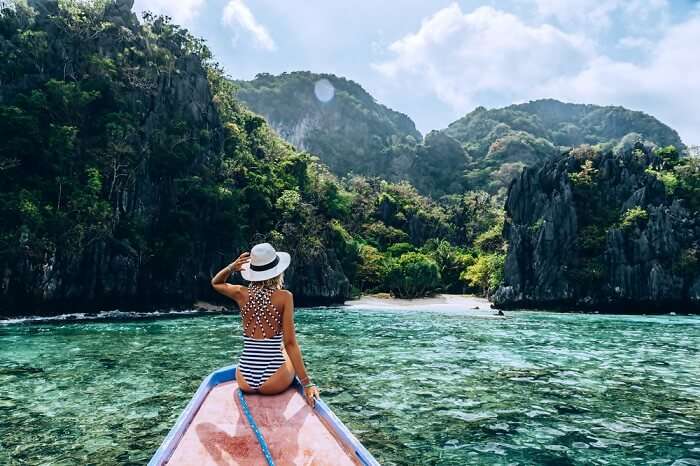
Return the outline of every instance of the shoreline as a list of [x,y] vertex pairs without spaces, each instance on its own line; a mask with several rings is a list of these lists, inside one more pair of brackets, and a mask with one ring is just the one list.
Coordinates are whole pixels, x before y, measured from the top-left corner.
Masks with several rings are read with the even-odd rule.
[[[499,310],[511,313],[521,311],[531,311],[570,314],[592,314],[646,316],[653,315],[699,315],[700,311],[695,309],[667,307],[650,310],[637,308],[633,310],[616,308],[581,308],[574,305],[564,306],[497,306],[486,298],[465,294],[439,294],[429,297],[410,299],[395,298],[386,293],[365,294],[353,299],[326,304],[300,304],[298,308],[316,308],[337,307],[352,310],[417,311],[436,311],[468,314],[477,316],[500,317],[496,315]],[[65,312],[40,312],[32,314],[20,314],[0,315],[0,325],[39,321],[55,323],[111,319],[154,318],[183,317],[201,315],[234,314],[239,313],[235,306],[228,306],[216,301],[198,300],[188,305],[170,306],[136,306],[110,307],[100,310]]]
[[344,306],[353,308],[372,309],[394,309],[398,308],[408,310],[464,310],[487,311],[492,314],[495,310],[492,306],[492,302],[485,298],[473,295],[453,294],[439,294],[429,297],[410,299],[396,298],[384,293],[363,295],[358,298],[345,301]]
[[[228,313],[237,314],[238,308],[231,306],[227,306],[217,302],[199,300],[189,305],[175,306],[164,306],[160,308],[132,308],[128,306],[90,311],[63,312],[0,316],[0,324],[7,324],[35,322],[59,323],[100,320],[107,319],[161,318],[224,314]],[[492,315],[496,310],[491,308],[491,302],[486,299],[472,295],[440,294],[430,297],[411,299],[405,299],[395,298],[383,293],[365,295],[334,304],[300,305],[299,308],[323,308],[331,306],[353,309],[375,309],[427,310],[470,311],[476,313],[482,312],[486,315]]]

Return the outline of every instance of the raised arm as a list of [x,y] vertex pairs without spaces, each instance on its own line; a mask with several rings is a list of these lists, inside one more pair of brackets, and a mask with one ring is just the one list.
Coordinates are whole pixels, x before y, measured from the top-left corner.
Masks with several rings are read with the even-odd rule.
[[240,285],[234,285],[227,283],[227,281],[233,272],[240,271],[242,266],[250,260],[248,252],[244,252],[234,261],[222,269],[212,278],[211,283],[212,287],[218,292],[236,301],[240,291]]
[[293,296],[291,292],[284,291],[285,295],[283,318],[283,335],[284,345],[296,372],[304,386],[304,391],[307,402],[313,407],[315,404],[315,399],[319,397],[319,390],[307,374],[300,348],[297,341],[296,337],[294,321],[294,309]]

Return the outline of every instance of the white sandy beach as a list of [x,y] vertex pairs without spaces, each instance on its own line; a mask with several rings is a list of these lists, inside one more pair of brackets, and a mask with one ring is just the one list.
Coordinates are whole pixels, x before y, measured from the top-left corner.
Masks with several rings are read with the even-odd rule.
[[358,309],[394,309],[399,308],[403,310],[438,311],[451,311],[466,312],[491,316],[497,311],[491,308],[491,302],[485,298],[469,295],[439,294],[433,297],[413,299],[402,299],[394,298],[386,294],[375,294],[373,295],[365,295],[357,299],[349,300],[344,303],[346,306]]

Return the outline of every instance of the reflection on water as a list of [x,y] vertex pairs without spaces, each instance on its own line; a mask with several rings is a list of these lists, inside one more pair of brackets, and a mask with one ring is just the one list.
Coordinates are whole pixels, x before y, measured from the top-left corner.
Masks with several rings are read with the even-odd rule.
[[[297,311],[297,325],[305,356],[325,400],[384,465],[399,464],[643,464],[700,465],[700,318],[675,316],[634,317],[513,312],[507,320],[476,318],[460,312],[412,312],[325,308]],[[145,464],[208,371],[233,362],[242,348],[238,316],[218,315],[182,318],[56,323],[19,323],[0,326],[0,464]]]

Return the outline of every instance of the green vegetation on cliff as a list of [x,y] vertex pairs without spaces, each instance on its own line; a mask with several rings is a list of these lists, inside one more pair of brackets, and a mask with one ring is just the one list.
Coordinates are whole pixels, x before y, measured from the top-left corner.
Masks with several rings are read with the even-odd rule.
[[573,147],[585,144],[609,148],[630,133],[636,133],[660,146],[672,145],[680,149],[684,147],[676,132],[650,115],[620,107],[564,103],[551,99],[544,99],[497,109],[487,109],[479,107],[462,118],[450,124],[444,132],[461,143],[471,157],[471,161],[466,167],[466,187],[485,189],[491,192],[503,190],[524,166],[532,166]]
[[[564,267],[544,274],[592,289],[609,282],[611,230],[617,239],[659,230],[661,204],[681,213],[698,211],[698,160],[683,158],[671,147],[654,152],[638,142],[641,134],[659,143],[681,145],[675,133],[649,116],[617,108],[582,106],[543,101],[497,110],[478,109],[444,131],[432,131],[422,141],[409,118],[380,105],[357,84],[329,75],[291,73],[276,77],[263,74],[250,83],[232,82],[217,65],[205,44],[165,18],[146,14],[141,24],[131,12],[133,0],[0,2],[0,248],[0,314],[120,306],[184,304],[214,297],[208,282],[212,274],[241,251],[264,239],[292,253],[294,261],[286,276],[288,286],[305,303],[340,301],[357,292],[387,291],[402,297],[417,297],[439,291],[493,293],[503,281],[514,282],[514,260],[519,274],[545,263],[538,259],[523,263],[529,250],[523,237],[550,252],[561,246],[577,252]],[[551,228],[554,214],[534,213],[514,235],[512,209],[541,195],[518,187],[510,190],[508,215],[501,208],[504,187],[524,166],[558,160],[565,144],[594,143],[571,151],[562,179],[575,202],[577,233],[557,241]],[[699,287],[690,279],[698,265],[697,244],[683,240],[659,266],[680,277],[689,293]],[[599,154],[612,149],[640,163],[627,166],[630,201],[618,199],[622,188],[609,182],[612,162]],[[335,87],[335,97],[325,103],[314,96],[313,85],[323,78]],[[247,108],[257,101],[271,124]],[[296,148],[277,135],[302,138]]]
[[[271,132],[265,121],[233,101],[231,84],[220,72],[204,43],[164,18],[147,15],[141,25],[131,12],[132,2],[41,1],[3,9],[0,19],[0,82],[0,218],[0,268],[5,271],[1,307],[8,312],[60,306],[185,303],[208,293],[211,273],[263,233],[276,232],[280,248],[308,240],[309,246],[297,249],[297,277],[312,263],[323,272],[340,267],[316,243],[324,244],[330,218],[339,214],[325,207],[323,185],[316,183],[318,170],[308,155],[298,152]],[[349,284],[342,274],[337,280],[306,290],[301,279],[295,288],[310,300],[349,295]],[[295,229],[284,229],[288,206],[280,202],[286,192],[296,192],[306,208]]]
[[[380,104],[357,83],[329,74],[316,74],[308,72],[292,72],[279,75],[260,74],[253,81],[236,81],[236,96],[250,108],[266,118],[274,129],[288,142],[315,155],[339,177],[354,174],[379,177],[392,182],[408,181],[422,193],[436,198],[446,194],[458,194],[464,191],[463,170],[469,159],[458,141],[440,132],[431,132],[423,139],[411,119]],[[318,99],[314,86],[325,79],[335,90],[334,96],[326,102]]]
[[[251,81],[237,81],[238,97],[254,111],[264,116],[278,133],[289,142],[318,156],[336,175],[343,176],[352,173],[381,177],[393,182],[408,181],[422,193],[436,198],[469,190],[483,190],[503,196],[509,184],[525,166],[531,166],[557,155],[573,147],[586,144],[610,148],[631,132],[662,146],[684,147],[677,133],[651,116],[624,108],[564,103],[547,99],[490,110],[480,107],[454,122],[442,131],[431,131],[422,141],[410,119],[379,104],[356,83],[332,75],[295,72],[275,76],[264,74]],[[314,84],[323,79],[328,80],[336,89],[335,98],[323,103],[314,94]]]
[[700,159],[684,157],[672,146],[660,148],[648,142],[626,138],[612,150],[601,150],[588,146],[580,146],[563,155],[524,172],[511,187],[506,206],[505,237],[510,245],[505,263],[504,285],[496,294],[496,302],[505,306],[574,306],[622,311],[669,310],[674,306],[686,311],[700,309]]
[[[208,281],[212,274],[242,250],[263,239],[291,252],[295,261],[286,278],[290,287],[305,302],[333,302],[349,297],[352,289],[387,291],[411,297],[439,290],[463,290],[466,285],[458,277],[470,260],[470,243],[489,228],[488,218],[498,216],[496,205],[459,194],[438,204],[407,185],[360,177],[339,180],[309,155],[281,140],[261,117],[247,110],[234,97],[234,86],[214,62],[205,44],[165,18],[146,14],[141,24],[131,12],[132,0],[88,2],[63,0],[5,4],[0,14],[0,228],[0,269],[4,275],[0,295],[0,314],[86,310],[107,306],[187,304],[196,299],[213,297]],[[405,133],[405,140],[418,136],[407,118],[390,114],[391,125]]]
[[[422,138],[411,119],[378,103],[358,83],[329,74],[318,74],[307,72],[292,72],[279,75],[259,74],[253,81],[236,81],[237,90],[236,96],[250,108],[265,117],[271,126],[284,138],[299,148],[320,156],[322,161],[336,174],[344,175],[352,172],[364,175],[376,175],[383,172],[391,160],[386,160],[385,149],[391,145],[406,142],[414,144]],[[322,85],[329,83],[335,91],[329,101],[320,101],[315,91],[318,82]]]

